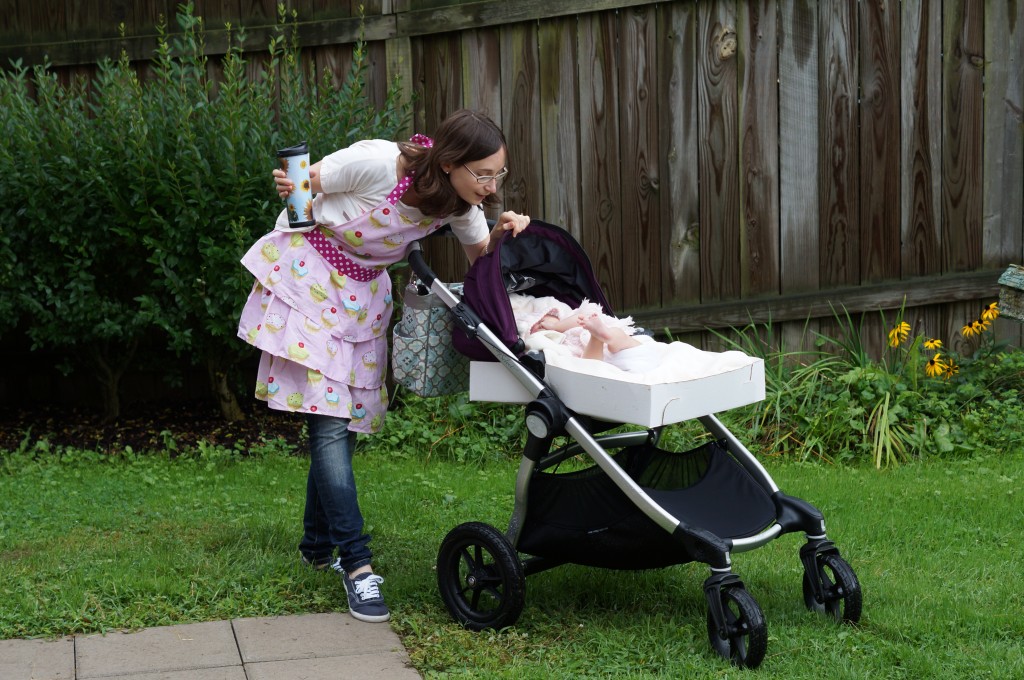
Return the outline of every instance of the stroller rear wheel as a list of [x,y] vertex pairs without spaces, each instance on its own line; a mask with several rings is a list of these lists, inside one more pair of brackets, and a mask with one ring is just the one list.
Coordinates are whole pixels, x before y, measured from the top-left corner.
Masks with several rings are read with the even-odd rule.
[[707,627],[710,644],[717,654],[739,667],[752,668],[759,666],[765,657],[768,639],[766,623],[761,610],[755,599],[742,587],[721,588],[722,605],[725,616],[725,630],[720,633],[709,610],[707,620]]
[[860,619],[862,607],[862,591],[858,580],[852,567],[841,557],[833,552],[817,555],[818,572],[821,579],[823,601],[819,602],[815,597],[809,575],[805,572],[803,579],[803,595],[805,604],[809,610],[827,615],[839,622],[857,623]]
[[441,544],[437,564],[437,575],[440,594],[449,611],[456,620],[467,629],[477,631],[489,628],[498,629],[515,624],[525,604],[525,574],[517,553],[499,531],[486,523],[472,522],[460,525],[451,530]]

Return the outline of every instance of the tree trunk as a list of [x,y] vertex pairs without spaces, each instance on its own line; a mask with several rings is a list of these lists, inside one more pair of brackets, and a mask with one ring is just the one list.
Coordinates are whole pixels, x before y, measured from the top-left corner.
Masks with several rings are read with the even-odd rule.
[[137,340],[132,340],[123,346],[119,345],[120,350],[116,356],[116,360],[110,360],[111,353],[106,343],[90,345],[87,350],[90,358],[91,367],[101,386],[102,404],[102,422],[109,423],[118,419],[120,415],[120,403],[119,394],[120,380],[133,358],[137,347]]
[[222,416],[226,421],[235,422],[245,420],[245,415],[240,406],[236,396],[230,388],[228,381],[228,373],[223,368],[223,364],[208,356],[207,361],[207,368],[211,389],[216,398]]

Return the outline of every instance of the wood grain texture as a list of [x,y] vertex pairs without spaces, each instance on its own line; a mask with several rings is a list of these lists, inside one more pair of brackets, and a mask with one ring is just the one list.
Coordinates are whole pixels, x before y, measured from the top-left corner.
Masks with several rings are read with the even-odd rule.
[[776,0],[753,0],[739,5],[738,42],[740,53],[740,155],[741,293],[745,296],[780,292],[780,272],[778,227],[779,223],[779,114],[777,19],[778,8]]
[[860,146],[859,163],[860,185],[860,278],[865,282],[899,279],[901,263],[900,250],[900,199],[901,195],[900,144],[901,85],[900,80],[900,7],[898,3],[871,0],[859,3],[860,17],[859,73],[860,77]]
[[941,212],[941,119],[933,114],[941,109],[941,63],[933,56],[941,52],[941,6],[926,0],[907,0],[903,3],[902,38],[901,175],[902,183],[901,222],[902,244],[902,275],[906,278],[942,272],[939,216]]
[[578,39],[580,66],[579,74],[581,218],[581,243],[589,256],[596,276],[613,307],[618,308],[622,297],[623,274],[618,256],[622,249],[622,209],[619,168],[620,164],[619,144],[618,71],[615,67],[618,33],[618,19],[613,13],[598,13],[580,17]]
[[564,227],[578,239],[581,234],[580,210],[581,206],[580,177],[579,109],[577,65],[577,20],[573,17],[554,19],[543,23],[538,29],[541,145],[538,150],[542,160],[543,186],[543,203],[530,214],[540,216],[544,221]]
[[740,293],[740,260],[738,137],[736,42],[736,2],[717,0],[699,5],[699,97],[700,145],[698,162],[700,183],[702,187],[700,240],[701,248],[701,298],[704,302],[738,297]]
[[[633,311],[632,315],[639,325],[654,329],[669,328],[673,333],[744,325],[752,323],[802,322],[809,318],[827,320],[833,316],[833,310],[847,309],[852,313],[883,310],[895,310],[905,305],[908,309],[925,305],[982,300],[992,301],[998,293],[999,270],[974,272],[921,278],[911,282],[870,284],[837,288],[826,291],[811,292],[778,297],[758,298]],[[981,308],[980,304],[973,313],[977,315]]]
[[818,0],[794,0],[780,5],[779,72],[780,143],[779,175],[780,197],[780,287],[783,294],[817,290],[821,273],[817,265],[820,238],[819,221],[819,113]]
[[943,135],[942,227],[943,259],[946,271],[968,271],[982,265],[982,165],[981,161],[983,121],[983,2],[979,0],[947,0],[944,4]]
[[820,142],[819,152],[820,190],[820,279],[823,286],[850,285],[860,283],[860,224],[858,208],[859,189],[857,112],[858,86],[856,47],[858,43],[856,4],[855,0],[824,0],[819,6]]
[[700,223],[698,174],[696,170],[698,153],[697,78],[697,10],[693,3],[671,3],[659,7],[659,113],[661,137],[661,156],[659,161],[661,178],[661,218],[663,237],[662,253],[663,275],[663,304],[696,301],[700,299]]
[[502,116],[506,137],[515,140],[509,150],[509,174],[503,185],[504,202],[507,209],[532,215],[543,200],[543,170],[539,151],[541,143],[539,100],[539,66],[537,28],[535,24],[521,23],[501,28]]
[[983,189],[984,216],[983,263],[984,267],[997,267],[1024,261],[1024,202],[1024,71],[1024,1],[994,2],[986,5],[985,28],[984,116]]
[[622,21],[620,36],[622,53],[630,55],[632,63],[628,68],[624,59],[619,72],[620,100],[620,144],[623,238],[623,270],[630,273],[622,288],[622,307],[631,308],[645,302],[660,304],[661,287],[660,252],[663,241],[661,230],[659,207],[660,178],[658,170],[659,148],[658,114],[655,96],[656,81],[654,71],[656,62],[655,39],[655,14],[652,7],[628,9],[618,14]]

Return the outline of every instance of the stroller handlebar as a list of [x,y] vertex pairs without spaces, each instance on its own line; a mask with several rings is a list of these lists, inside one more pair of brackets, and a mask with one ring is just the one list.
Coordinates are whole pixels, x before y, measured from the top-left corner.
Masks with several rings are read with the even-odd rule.
[[413,242],[407,256],[407,261],[419,280],[427,287],[431,288],[436,277],[435,274],[427,263],[424,257],[419,242]]

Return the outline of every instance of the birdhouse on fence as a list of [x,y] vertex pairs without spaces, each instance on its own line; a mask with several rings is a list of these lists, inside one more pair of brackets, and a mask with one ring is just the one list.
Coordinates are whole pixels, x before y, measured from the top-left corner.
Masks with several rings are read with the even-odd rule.
[[1024,321],[1024,267],[1017,265],[1012,265],[1002,274],[998,281],[1000,287],[999,298],[999,309],[1000,315]]

